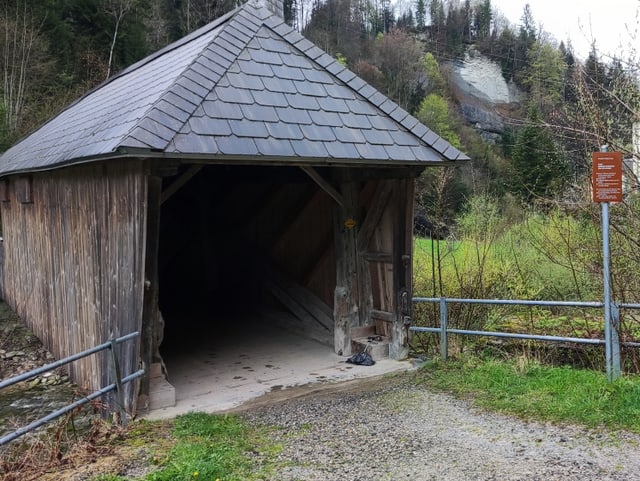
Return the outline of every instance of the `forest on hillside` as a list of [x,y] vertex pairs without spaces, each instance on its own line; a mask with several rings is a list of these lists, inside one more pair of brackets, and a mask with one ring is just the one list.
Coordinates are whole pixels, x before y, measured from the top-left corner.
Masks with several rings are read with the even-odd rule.
[[[501,198],[506,196],[525,206],[576,194],[589,170],[589,153],[604,143],[631,156],[633,122],[639,120],[640,90],[638,84],[638,63],[632,58],[601,58],[595,43],[587,59],[580,61],[570,47],[539,30],[533,13],[527,4],[518,25],[509,24],[493,7],[490,0],[417,0],[401,11],[388,0],[285,0],[285,18],[304,35],[473,158],[473,174],[447,172],[423,177],[423,205],[438,204],[442,218],[449,223],[469,196],[481,191]],[[118,71],[234,8],[238,0],[11,0],[6,0],[0,15],[0,67],[2,71],[0,106],[0,152],[38,126],[65,106]],[[527,95],[496,144],[485,143],[459,113],[449,85],[440,67],[441,63],[462,58],[471,48],[500,64],[505,80],[514,83]]]

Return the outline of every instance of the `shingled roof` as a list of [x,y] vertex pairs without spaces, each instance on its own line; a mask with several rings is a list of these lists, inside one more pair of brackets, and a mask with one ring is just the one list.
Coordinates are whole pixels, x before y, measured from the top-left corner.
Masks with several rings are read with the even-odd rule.
[[0,157],[0,175],[50,169],[72,164],[119,157],[151,157],[180,158],[211,162],[241,162],[255,164],[328,165],[423,165],[468,159],[462,153],[290,27],[280,18],[259,5],[248,3],[124,70],[78,100]]

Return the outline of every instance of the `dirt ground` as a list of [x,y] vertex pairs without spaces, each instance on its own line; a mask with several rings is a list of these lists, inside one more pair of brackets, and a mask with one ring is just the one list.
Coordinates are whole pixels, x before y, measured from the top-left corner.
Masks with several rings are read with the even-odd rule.
[[0,362],[0,379],[7,379],[41,366],[54,360],[53,356],[44,348],[40,342],[21,321],[18,317],[5,303],[0,301]]

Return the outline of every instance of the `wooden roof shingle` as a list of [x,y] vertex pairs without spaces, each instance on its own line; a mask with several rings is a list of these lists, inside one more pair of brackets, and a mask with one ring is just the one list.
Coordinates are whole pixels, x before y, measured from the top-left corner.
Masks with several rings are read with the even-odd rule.
[[241,7],[131,66],[85,95],[0,156],[0,175],[50,169],[72,164],[108,158],[137,156],[198,159],[213,162],[243,161],[249,163],[335,164],[418,165],[468,159],[465,155],[343,66],[266,9],[248,2]]

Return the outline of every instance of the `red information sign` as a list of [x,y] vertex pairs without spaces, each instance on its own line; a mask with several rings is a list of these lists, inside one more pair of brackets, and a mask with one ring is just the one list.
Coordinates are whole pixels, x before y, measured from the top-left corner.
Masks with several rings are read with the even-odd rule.
[[621,152],[595,152],[592,154],[593,166],[593,175],[592,179],[593,185],[593,202],[622,202],[622,156]]

